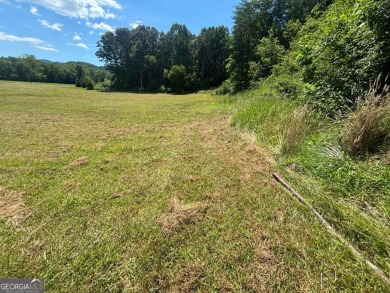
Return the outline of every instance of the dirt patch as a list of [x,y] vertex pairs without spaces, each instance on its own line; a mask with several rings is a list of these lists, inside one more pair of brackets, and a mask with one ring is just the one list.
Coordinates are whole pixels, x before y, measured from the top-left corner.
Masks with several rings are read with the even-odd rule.
[[178,199],[175,197],[171,199],[169,206],[169,212],[163,214],[157,218],[157,222],[161,225],[163,229],[166,233],[170,233],[177,230],[185,225],[192,224],[202,220],[208,208],[207,204],[197,202],[190,204],[184,204]]
[[0,218],[5,219],[15,226],[19,226],[31,213],[24,203],[24,198],[27,194],[23,192],[16,192],[0,186]]
[[90,160],[89,159],[88,157],[83,157],[79,158],[75,160],[63,169],[68,170],[72,170],[77,167],[79,166],[86,165],[88,164]]

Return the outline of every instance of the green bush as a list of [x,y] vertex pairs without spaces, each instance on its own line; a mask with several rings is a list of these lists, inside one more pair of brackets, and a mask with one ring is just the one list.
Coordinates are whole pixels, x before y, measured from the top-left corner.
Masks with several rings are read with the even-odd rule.
[[176,93],[183,93],[186,85],[186,71],[184,66],[182,65],[173,65],[169,71],[167,73],[167,78],[171,87],[173,92]]
[[224,95],[233,94],[234,92],[234,86],[232,84],[229,80],[227,80],[223,82],[222,85],[215,90],[215,94],[218,95]]
[[101,91],[109,91],[111,88],[112,84],[110,80],[106,79],[103,80],[103,81],[96,84],[95,85],[95,89]]
[[[334,116],[337,112],[345,113],[356,106],[357,99],[368,91],[370,84],[381,73],[388,74],[389,70],[388,64],[389,56],[385,44],[388,40],[383,38],[383,29],[376,29],[367,16],[372,15],[371,11],[377,11],[386,1],[362,0],[339,0],[334,3],[323,16],[318,19],[312,19],[307,22],[299,33],[300,37],[295,46],[297,61],[302,71],[303,80],[307,83],[306,89],[303,93],[302,98],[322,111]],[[390,9],[381,9],[381,19],[386,22],[390,15]]]
[[93,90],[95,86],[94,87],[94,83],[90,77],[86,76],[82,78],[82,82],[81,83],[83,88],[86,88],[88,90]]

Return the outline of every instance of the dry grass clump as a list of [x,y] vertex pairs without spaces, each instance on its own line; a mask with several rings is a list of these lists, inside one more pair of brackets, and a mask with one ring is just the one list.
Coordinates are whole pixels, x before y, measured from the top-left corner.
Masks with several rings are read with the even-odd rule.
[[26,195],[25,193],[12,191],[4,187],[0,187],[0,219],[7,219],[12,225],[17,226],[26,218],[28,217],[30,213],[24,203],[23,199]]
[[77,167],[80,166],[85,165],[89,163],[89,158],[87,157],[83,157],[79,158],[75,160],[63,169],[68,170],[72,170]]
[[172,293],[185,292],[195,292],[198,290],[202,280],[206,277],[205,269],[205,265],[199,262],[196,262],[189,264],[183,268],[180,268],[180,270],[173,281],[168,292]]
[[383,89],[381,94],[378,94],[379,82],[375,82],[370,89],[364,98],[359,100],[358,102],[356,111],[351,113],[347,118],[344,130],[341,135],[341,139],[352,155],[357,155],[367,153],[373,153],[379,150],[386,140],[390,135],[390,89],[388,86]]
[[163,214],[157,218],[157,222],[161,225],[164,231],[168,233],[172,232],[180,228],[181,226],[194,223],[203,219],[206,211],[208,207],[206,204],[202,203],[183,204],[178,198],[174,197],[170,201],[168,213]]
[[306,120],[308,113],[308,106],[304,106],[295,109],[292,113],[291,116],[287,117],[282,125],[281,134],[280,141],[281,139],[281,152],[286,154],[287,153],[292,153],[296,152],[299,148],[304,136],[306,128]]

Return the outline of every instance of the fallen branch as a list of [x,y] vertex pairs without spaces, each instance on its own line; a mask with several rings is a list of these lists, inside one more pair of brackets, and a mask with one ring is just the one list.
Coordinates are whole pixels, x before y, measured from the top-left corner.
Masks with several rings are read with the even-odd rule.
[[309,203],[297,192],[284,181],[281,177],[274,173],[272,175],[275,180],[282,185],[294,196],[302,203],[311,209],[311,210],[315,215],[332,235],[336,237],[351,250],[356,257],[360,260],[367,264],[389,287],[390,285],[390,279],[385,275],[383,271],[370,261],[365,258],[362,253],[351,244],[332,227],[314,207]]

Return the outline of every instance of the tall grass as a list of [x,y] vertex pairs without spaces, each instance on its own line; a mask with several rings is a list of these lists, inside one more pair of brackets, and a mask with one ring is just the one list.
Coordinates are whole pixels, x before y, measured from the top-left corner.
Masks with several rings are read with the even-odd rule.
[[379,85],[378,79],[371,87],[364,98],[360,99],[357,104],[357,109],[348,116],[344,129],[341,135],[342,142],[346,145],[349,151],[353,155],[360,155],[368,152],[371,153],[378,151],[390,137],[390,94],[388,85],[378,95]]
[[294,109],[292,113],[283,119],[281,127],[282,131],[281,136],[281,152],[285,154],[289,154],[294,153],[298,151],[302,142],[304,138],[307,126],[308,112],[308,106],[298,107],[298,108]]

